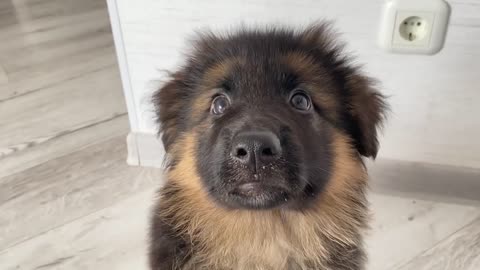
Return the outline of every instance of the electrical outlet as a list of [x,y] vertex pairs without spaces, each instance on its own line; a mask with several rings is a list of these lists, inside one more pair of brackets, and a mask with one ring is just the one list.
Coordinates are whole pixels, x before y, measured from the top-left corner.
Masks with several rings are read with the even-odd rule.
[[406,41],[410,43],[421,42],[425,40],[428,36],[430,25],[432,23],[426,23],[430,20],[423,17],[413,16],[409,16],[403,20],[401,16],[397,17],[397,20],[400,21],[399,28],[399,32],[402,40]]
[[445,40],[450,12],[450,8],[447,2],[440,0],[390,0],[385,3],[380,26],[379,45],[384,49],[390,52],[399,53],[435,54],[442,49]]

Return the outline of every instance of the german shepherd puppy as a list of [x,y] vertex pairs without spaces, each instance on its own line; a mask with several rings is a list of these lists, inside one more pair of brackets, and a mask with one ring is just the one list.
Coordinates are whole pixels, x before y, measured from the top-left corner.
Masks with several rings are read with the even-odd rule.
[[362,233],[367,228],[368,210],[366,198],[367,176],[362,157],[375,158],[378,149],[377,130],[383,120],[386,106],[384,97],[375,89],[371,79],[363,75],[334,41],[328,25],[319,23],[300,31],[286,28],[243,29],[225,35],[201,34],[186,62],[153,97],[162,139],[168,156],[167,182],[159,192],[159,199],[152,216],[150,238],[150,267],[154,270],[192,270],[196,269],[227,270],[288,270],[313,269],[317,270],[364,269],[365,255],[362,245]]

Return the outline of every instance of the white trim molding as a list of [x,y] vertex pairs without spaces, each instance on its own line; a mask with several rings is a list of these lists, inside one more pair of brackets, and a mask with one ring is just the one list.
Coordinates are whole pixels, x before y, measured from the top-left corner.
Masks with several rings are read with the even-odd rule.
[[108,8],[112,31],[116,52],[119,69],[121,77],[122,85],[128,112],[129,121],[131,129],[135,131],[139,129],[137,110],[135,103],[134,94],[132,87],[130,78],[131,78],[128,64],[128,60],[124,41],[120,16],[116,0],[107,0],[107,4]]

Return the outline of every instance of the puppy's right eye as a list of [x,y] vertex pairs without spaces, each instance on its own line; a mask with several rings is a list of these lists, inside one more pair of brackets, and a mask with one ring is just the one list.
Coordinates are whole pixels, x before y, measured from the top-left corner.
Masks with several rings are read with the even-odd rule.
[[312,103],[310,98],[305,92],[301,90],[298,90],[294,92],[295,93],[291,96],[290,101],[291,105],[296,109],[300,111],[308,111],[312,107]]
[[223,114],[230,104],[229,99],[224,95],[219,95],[213,99],[211,107],[211,113],[215,115],[219,115]]

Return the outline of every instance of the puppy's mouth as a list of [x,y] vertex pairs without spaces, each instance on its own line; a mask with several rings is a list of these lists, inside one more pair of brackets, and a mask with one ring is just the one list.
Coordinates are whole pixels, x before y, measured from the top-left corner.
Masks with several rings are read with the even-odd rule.
[[262,182],[257,181],[255,182],[249,182],[240,184],[233,189],[229,194],[235,206],[239,208],[254,209],[269,209],[278,207],[289,202],[290,196],[286,188],[279,186],[269,184]]

